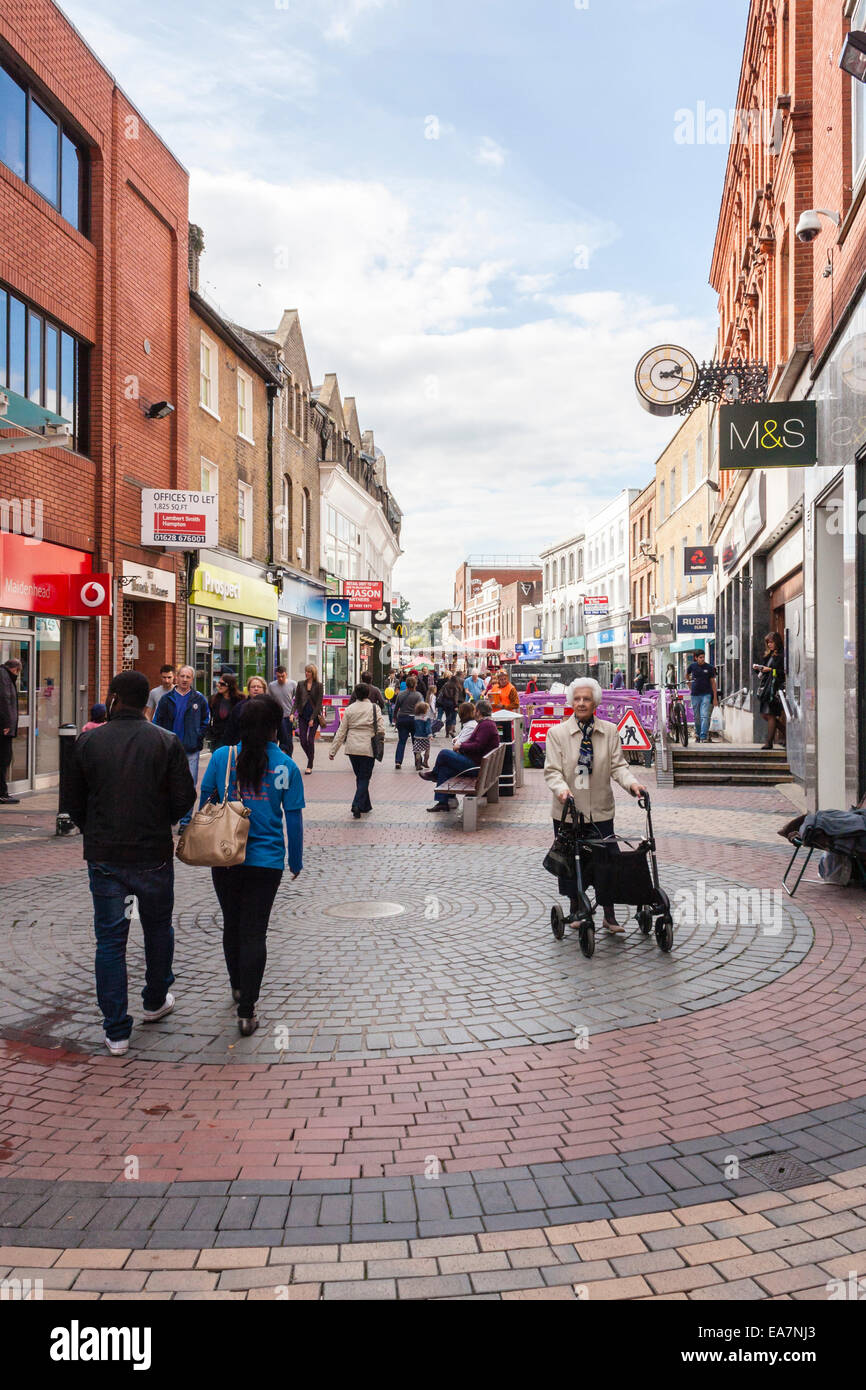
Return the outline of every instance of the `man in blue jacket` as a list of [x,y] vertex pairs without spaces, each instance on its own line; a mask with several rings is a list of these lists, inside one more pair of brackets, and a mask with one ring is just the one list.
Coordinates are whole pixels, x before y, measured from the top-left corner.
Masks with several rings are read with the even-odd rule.
[[[193,688],[195,673],[192,667],[187,665],[179,668],[174,689],[168,691],[159,701],[153,721],[157,726],[175,733],[180,740],[186,754],[190,772],[197,785],[200,752],[203,745],[204,731],[210,720],[209,706],[206,698]],[[191,811],[178,823],[182,828],[191,818]]]

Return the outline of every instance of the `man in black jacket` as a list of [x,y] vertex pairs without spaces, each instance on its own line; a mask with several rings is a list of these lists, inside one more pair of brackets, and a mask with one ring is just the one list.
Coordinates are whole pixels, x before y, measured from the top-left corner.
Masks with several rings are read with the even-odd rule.
[[156,1021],[171,1011],[175,1001],[168,989],[172,983],[174,879],[172,826],[192,808],[197,793],[182,744],[174,734],[146,721],[144,710],[149,692],[147,677],[141,672],[127,671],[114,676],[108,690],[108,723],[81,735],[74,745],[67,782],[68,811],[83,834],[94,908],[97,998],[103,1014],[106,1045],[113,1056],[127,1052],[133,1021],[128,1012],[126,948],[134,901],[138,901],[145,951],[145,986],[142,992],[144,1022]]
[[12,745],[18,730],[18,677],[21,670],[21,661],[15,657],[0,665],[0,804],[18,804],[19,799],[8,794],[7,770],[12,761]]

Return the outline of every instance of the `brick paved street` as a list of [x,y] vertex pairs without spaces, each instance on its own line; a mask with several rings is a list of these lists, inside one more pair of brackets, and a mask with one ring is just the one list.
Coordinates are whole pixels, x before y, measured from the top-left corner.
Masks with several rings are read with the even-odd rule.
[[[478,833],[464,836],[455,817],[427,817],[429,790],[408,770],[393,772],[390,747],[373,780],[374,815],[356,824],[348,814],[351,778],[342,759],[307,778],[305,873],[283,884],[272,919],[258,1034],[237,1037],[220,948],[220,920],[207,871],[177,867],[176,1012],[156,1025],[136,1026],[126,1058],[106,1055],[92,984],[92,928],[79,838],[56,839],[46,799],[6,810],[0,820],[0,997],[0,1278],[42,1277],[46,1298],[827,1298],[829,1280],[863,1274],[866,1242],[865,902],[858,891],[804,883],[793,903],[777,890],[788,852],[776,833],[794,809],[775,789],[684,788],[653,793],[661,881],[680,908],[674,950],[666,956],[630,922],[624,940],[599,933],[595,958],[584,960],[573,933],[557,943],[547,922],[556,886],[539,865],[550,839],[547,789],[534,771],[519,796],[480,812]],[[644,815],[618,792],[618,831],[639,837]],[[132,1014],[142,980],[139,942],[130,947]],[[721,922],[701,904],[734,904]]]

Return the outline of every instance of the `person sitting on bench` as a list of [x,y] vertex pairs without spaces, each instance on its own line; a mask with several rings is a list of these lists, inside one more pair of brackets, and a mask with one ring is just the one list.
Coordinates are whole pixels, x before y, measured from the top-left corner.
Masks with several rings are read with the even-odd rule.
[[[500,743],[499,728],[491,717],[492,711],[491,705],[485,700],[479,700],[476,705],[477,726],[468,739],[461,743],[459,752],[448,749],[440,750],[433,768],[420,774],[422,778],[436,782],[437,787],[445,783],[458,774],[476,774],[484,756],[497,748]],[[436,791],[434,805],[427,808],[428,812],[443,812],[450,808],[449,794]]]

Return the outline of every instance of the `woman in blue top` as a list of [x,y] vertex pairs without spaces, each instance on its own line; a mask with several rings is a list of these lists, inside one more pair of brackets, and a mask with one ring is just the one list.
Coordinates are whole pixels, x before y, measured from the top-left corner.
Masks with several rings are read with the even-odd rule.
[[240,799],[250,812],[249,831],[244,864],[211,868],[213,882],[223,915],[223,947],[241,1036],[250,1036],[258,1027],[256,1008],[267,959],[266,940],[269,918],[285,867],[286,851],[282,818],[287,830],[289,866],[294,880],[301,873],[303,838],[302,809],[305,805],[301,775],[294,761],[281,750],[276,740],[284,712],[272,695],[254,696],[246,702],[239,719],[240,742],[237,748],[225,746],[214,751],[202,782],[200,808],[213,798],[222,799],[229,757],[236,756],[236,766],[230,778],[229,799]]

